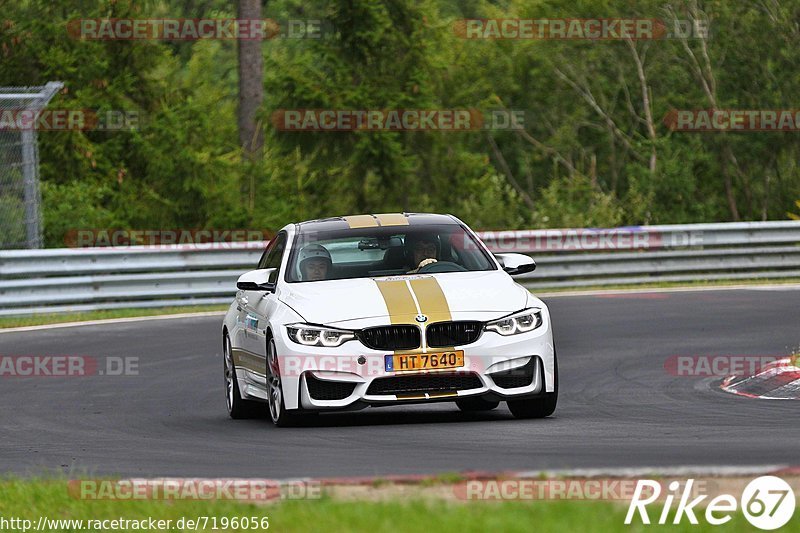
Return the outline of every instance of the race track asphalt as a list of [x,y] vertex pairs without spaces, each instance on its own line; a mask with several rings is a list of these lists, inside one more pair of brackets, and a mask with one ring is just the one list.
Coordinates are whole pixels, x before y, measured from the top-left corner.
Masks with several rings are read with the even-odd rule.
[[122,323],[0,334],[0,355],[77,355],[98,357],[138,357],[139,376],[0,377],[0,472],[30,475],[61,473],[77,475],[252,477],[282,478],[434,473],[471,470],[488,471],[657,466],[799,464],[800,402],[745,399],[719,391],[709,378],[677,377],[665,371],[664,363],[672,355],[782,355],[800,346],[800,290],[749,289],[546,298],[554,321],[561,377],[560,401],[554,417],[542,420],[514,420],[505,406],[484,414],[461,414],[453,404],[380,408],[321,416],[315,425],[277,430],[267,419],[232,421],[225,412],[220,345],[221,316]]

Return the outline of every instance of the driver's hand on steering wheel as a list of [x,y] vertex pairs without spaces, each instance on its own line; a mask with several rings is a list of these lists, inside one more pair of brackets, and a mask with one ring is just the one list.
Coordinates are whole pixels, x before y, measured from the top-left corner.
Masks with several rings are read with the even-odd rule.
[[434,258],[428,258],[421,261],[418,266],[417,269],[418,270],[425,266],[438,262],[438,260]]
[[409,274],[413,273],[417,273],[419,270],[425,266],[438,262],[438,260],[434,258],[429,258],[422,260],[416,268],[408,272]]

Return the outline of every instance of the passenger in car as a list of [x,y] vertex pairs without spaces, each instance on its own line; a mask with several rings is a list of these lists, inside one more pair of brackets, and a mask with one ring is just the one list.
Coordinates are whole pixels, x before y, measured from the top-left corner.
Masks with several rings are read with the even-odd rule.
[[311,244],[300,250],[299,266],[303,281],[318,281],[327,279],[332,266],[332,260],[330,254],[327,249],[318,244]]

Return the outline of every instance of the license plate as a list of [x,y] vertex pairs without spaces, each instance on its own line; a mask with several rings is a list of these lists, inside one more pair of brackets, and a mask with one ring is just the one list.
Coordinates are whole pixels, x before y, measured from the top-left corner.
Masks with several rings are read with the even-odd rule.
[[464,353],[461,349],[457,351],[431,353],[407,354],[385,355],[385,368],[387,372],[396,372],[422,370],[457,368],[464,366]]

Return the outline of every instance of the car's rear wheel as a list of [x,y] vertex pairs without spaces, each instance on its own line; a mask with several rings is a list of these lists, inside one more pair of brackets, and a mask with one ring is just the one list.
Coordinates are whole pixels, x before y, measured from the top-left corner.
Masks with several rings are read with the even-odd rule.
[[279,427],[285,427],[297,424],[301,418],[299,410],[290,411],[286,409],[283,395],[279,361],[275,344],[274,339],[270,337],[267,342],[267,387],[269,411],[272,422]]
[[554,352],[554,391],[532,398],[509,401],[507,402],[509,409],[514,416],[521,419],[544,418],[551,415],[555,410],[557,405],[559,380],[558,377],[558,367],[557,358]]
[[456,400],[456,404],[460,410],[465,412],[488,411],[494,409],[499,405],[499,401],[491,401],[478,397],[473,398],[467,398]]
[[227,409],[230,417],[234,419],[240,419],[253,418],[259,416],[259,411],[263,408],[263,404],[258,402],[242,399],[236,375],[236,370],[232,355],[232,350],[229,337],[226,332],[223,338],[224,366],[224,373],[226,388],[226,399]]

